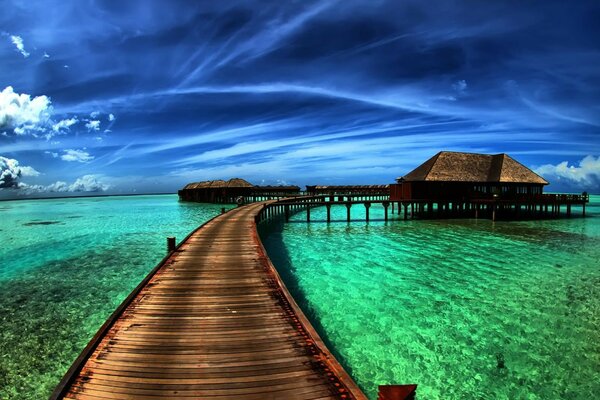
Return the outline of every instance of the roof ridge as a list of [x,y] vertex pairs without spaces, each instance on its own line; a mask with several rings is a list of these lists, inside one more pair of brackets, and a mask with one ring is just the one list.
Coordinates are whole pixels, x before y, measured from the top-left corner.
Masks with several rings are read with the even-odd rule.
[[444,151],[441,151],[439,152],[433,156],[434,159],[429,169],[424,176],[424,179],[422,180],[427,180],[428,177],[440,156],[443,152]]

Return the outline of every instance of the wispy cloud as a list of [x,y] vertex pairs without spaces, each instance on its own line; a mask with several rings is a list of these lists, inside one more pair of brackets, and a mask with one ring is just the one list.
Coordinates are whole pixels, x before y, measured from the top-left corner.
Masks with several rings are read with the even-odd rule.
[[18,51],[26,58],[30,56],[30,53],[25,50],[23,39],[20,36],[12,35],[11,34],[10,38],[12,42],[15,46]]
[[84,149],[80,150],[76,149],[66,149],[60,157],[63,161],[84,163],[92,161],[95,157],[91,155]]
[[56,132],[60,132],[63,130],[69,130],[71,126],[75,125],[78,121],[78,119],[76,118],[68,118],[70,119],[65,119],[60,121],[56,123],[52,126],[52,130]]

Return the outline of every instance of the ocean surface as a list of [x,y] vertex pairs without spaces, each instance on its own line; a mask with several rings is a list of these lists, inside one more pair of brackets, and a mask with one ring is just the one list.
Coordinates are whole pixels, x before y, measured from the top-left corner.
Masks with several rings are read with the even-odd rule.
[[46,399],[75,359],[107,318],[148,273],[166,254],[166,236],[175,236],[179,241],[203,222],[220,213],[221,206],[179,202],[176,195],[105,197],[41,200],[0,201],[0,369],[0,399],[37,400]]
[[[373,206],[369,225],[363,220],[345,223],[345,208],[333,208],[334,223],[326,224],[324,209],[312,209],[313,222],[306,224],[304,214],[296,214],[288,224],[273,224],[263,231],[268,252],[293,294],[337,357],[371,398],[375,398],[378,383],[419,383],[419,399],[594,399],[600,391],[600,197],[593,197],[586,218],[523,222],[495,222],[484,220],[402,221],[383,222],[383,209]],[[45,399],[92,336],[119,304],[166,253],[166,236],[176,236],[180,241],[194,228],[220,212],[221,205],[180,203],[175,195],[110,197],[0,202],[0,377],[0,399]],[[364,208],[355,205],[351,213],[362,220]]]
[[[372,206],[371,217],[379,220],[365,223],[363,206],[352,206],[352,215],[363,220],[347,224],[345,207],[332,208],[332,218],[339,221],[327,224],[324,208],[311,210],[311,224],[305,223],[305,213],[296,214],[289,223],[264,229],[267,251],[296,299],[340,361],[370,398],[376,399],[377,385],[418,383],[418,399],[600,399],[600,196],[592,196],[585,218],[519,222],[494,222],[487,220],[383,221],[383,208]],[[577,206],[572,214],[580,217],[581,209]]]

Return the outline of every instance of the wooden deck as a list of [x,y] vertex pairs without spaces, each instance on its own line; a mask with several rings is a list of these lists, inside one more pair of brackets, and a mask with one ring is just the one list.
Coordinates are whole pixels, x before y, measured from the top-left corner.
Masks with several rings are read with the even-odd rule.
[[256,232],[255,217],[265,203],[256,203],[232,210],[208,222],[192,234],[147,277],[104,325],[57,387],[50,399],[142,399],[173,398],[196,399],[200,398],[237,399],[366,399],[364,395],[330,353],[288,292],[267,256]]

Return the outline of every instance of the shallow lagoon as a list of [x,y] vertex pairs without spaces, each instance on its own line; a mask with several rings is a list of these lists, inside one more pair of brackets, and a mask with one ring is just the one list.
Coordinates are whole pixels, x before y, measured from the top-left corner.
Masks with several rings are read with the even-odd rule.
[[[494,222],[483,220],[403,221],[383,222],[383,208],[372,206],[370,224],[364,221],[364,206],[352,206],[352,214],[363,220],[347,224],[345,207],[332,208],[332,218],[339,221],[326,224],[325,209],[312,209],[311,219],[322,222],[305,223],[305,213],[295,215],[290,223],[269,229],[266,244],[269,253],[297,300],[358,384],[374,399],[378,384],[401,383],[419,383],[419,399],[597,399],[600,386],[600,197],[594,196],[588,210],[588,218],[522,222]],[[582,215],[578,206],[573,215]]]
[[[345,209],[334,209],[334,222],[326,224],[324,209],[313,209],[312,218],[323,221],[306,224],[302,213],[294,216],[291,223],[271,227],[266,242],[269,253],[297,299],[346,368],[372,397],[377,384],[417,382],[421,398],[532,398],[591,399],[600,389],[600,231],[599,198],[594,196],[589,218],[553,221],[501,222],[456,220],[440,221],[382,221],[383,209],[372,206],[370,224],[360,221],[345,223]],[[177,236],[179,240],[204,221],[219,213],[220,205],[180,203],[175,195],[0,202],[0,233],[3,245],[0,249],[0,399],[45,399],[75,358],[114,309],[165,254],[165,236]],[[355,207],[352,214],[364,213],[363,207]]]
[[166,254],[166,236],[176,236],[179,241],[200,224],[219,213],[222,205],[206,205],[179,202],[176,195],[107,197],[0,202],[0,233],[3,245],[0,252],[0,399],[46,399],[62,376],[105,320],[143,278]]

